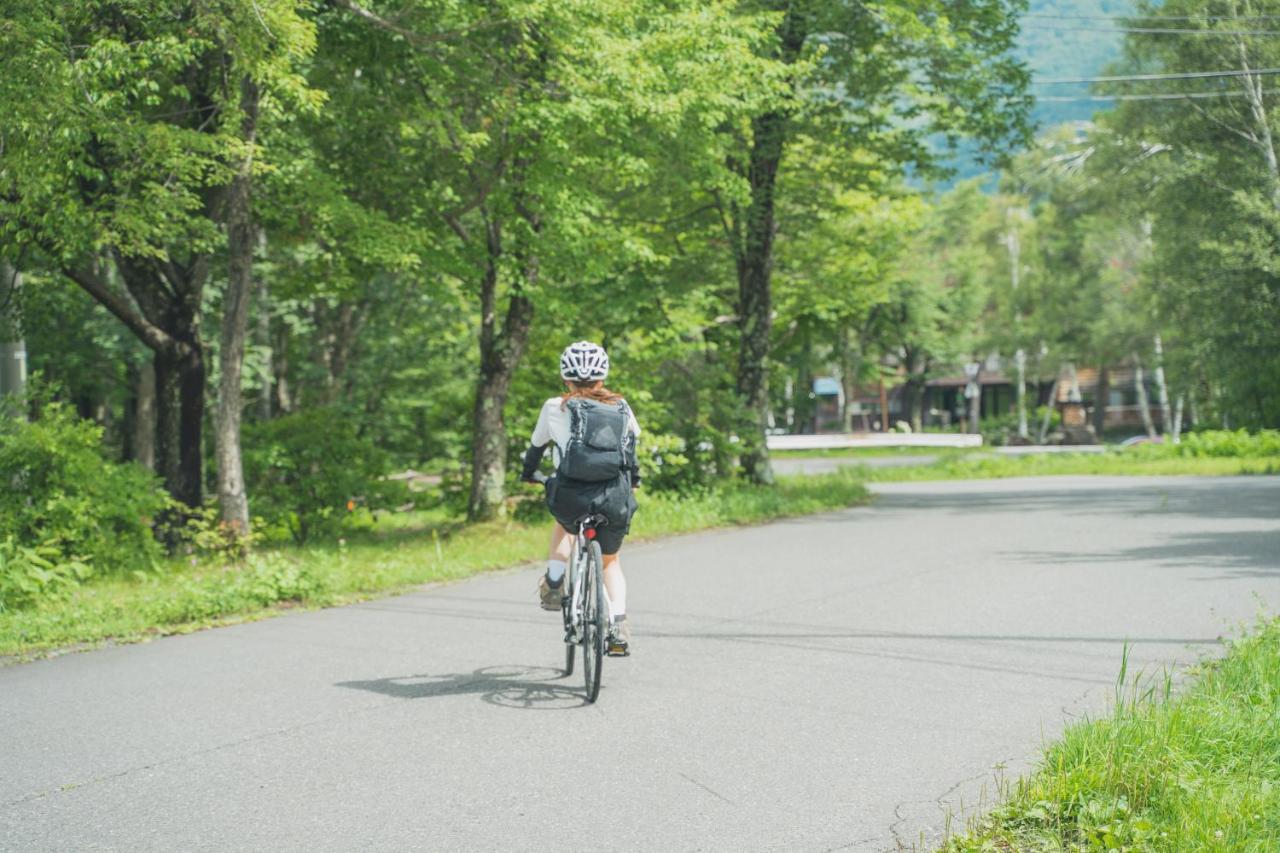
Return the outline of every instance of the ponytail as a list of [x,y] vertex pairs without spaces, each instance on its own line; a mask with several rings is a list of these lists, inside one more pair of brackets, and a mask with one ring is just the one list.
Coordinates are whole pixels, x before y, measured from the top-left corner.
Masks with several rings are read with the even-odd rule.
[[606,404],[615,404],[623,400],[622,396],[604,387],[603,382],[599,380],[587,382],[580,382],[568,380],[569,388],[562,396],[562,409],[566,406],[569,400],[577,398],[589,399]]

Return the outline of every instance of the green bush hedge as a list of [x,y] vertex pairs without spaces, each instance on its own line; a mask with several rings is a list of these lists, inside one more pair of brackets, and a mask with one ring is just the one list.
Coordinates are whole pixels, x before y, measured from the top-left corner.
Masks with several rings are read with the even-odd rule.
[[389,457],[371,442],[358,436],[354,420],[339,409],[317,409],[289,415],[245,428],[243,440],[246,479],[251,511],[269,524],[284,528],[299,544],[319,533],[333,533],[356,508],[380,509],[407,500],[407,491],[402,485],[383,480],[389,469]]
[[1263,430],[1253,434],[1244,429],[1235,431],[1223,430],[1212,430],[1198,431],[1184,434],[1178,444],[1163,444],[1166,453],[1186,457],[1217,457],[1222,458],[1280,456],[1280,430]]
[[49,404],[34,423],[11,417],[0,418],[0,606],[19,606],[73,587],[92,573],[108,573],[149,566],[160,556],[160,547],[151,531],[152,521],[170,502],[155,476],[138,465],[109,462],[101,453],[102,428],[80,419],[63,405]]

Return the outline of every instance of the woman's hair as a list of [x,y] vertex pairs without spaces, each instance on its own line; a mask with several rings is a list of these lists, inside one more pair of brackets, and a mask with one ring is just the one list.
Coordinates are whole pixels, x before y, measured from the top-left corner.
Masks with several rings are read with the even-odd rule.
[[585,398],[608,404],[613,404],[623,400],[622,396],[604,387],[603,381],[599,380],[580,382],[566,379],[569,388],[562,396],[562,409],[572,398]]

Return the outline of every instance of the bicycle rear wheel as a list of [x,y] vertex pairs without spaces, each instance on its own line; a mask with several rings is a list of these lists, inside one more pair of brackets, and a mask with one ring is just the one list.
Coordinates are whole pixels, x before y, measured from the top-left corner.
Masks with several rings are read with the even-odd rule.
[[583,633],[583,667],[587,702],[595,702],[599,692],[606,641],[608,615],[602,576],[602,556],[598,543],[591,541],[586,549],[584,570]]

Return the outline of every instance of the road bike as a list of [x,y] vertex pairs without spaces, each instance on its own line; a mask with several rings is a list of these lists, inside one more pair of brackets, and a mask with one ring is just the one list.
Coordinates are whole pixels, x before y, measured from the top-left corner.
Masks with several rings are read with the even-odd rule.
[[[561,604],[565,649],[565,677],[573,675],[576,647],[582,647],[582,662],[587,702],[594,703],[600,690],[602,668],[612,621],[607,595],[603,581],[603,561],[601,548],[596,538],[598,528],[607,525],[608,518],[601,514],[589,514],[577,519]],[[536,482],[545,484],[547,478],[540,473],[533,476]]]

